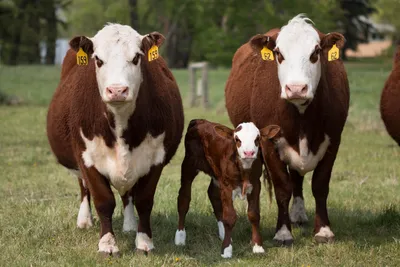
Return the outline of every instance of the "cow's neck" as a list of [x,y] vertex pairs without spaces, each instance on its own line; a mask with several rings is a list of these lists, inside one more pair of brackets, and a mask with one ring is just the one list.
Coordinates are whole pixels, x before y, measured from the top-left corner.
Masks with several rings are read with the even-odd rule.
[[107,104],[107,112],[110,113],[107,117],[109,118],[112,117],[113,119],[113,126],[110,121],[109,119],[110,127],[113,129],[115,137],[118,138],[122,137],[123,132],[128,128],[129,117],[130,118],[134,112],[136,108],[136,98],[138,97],[134,97],[134,99],[132,102],[126,103],[122,105],[111,105]]

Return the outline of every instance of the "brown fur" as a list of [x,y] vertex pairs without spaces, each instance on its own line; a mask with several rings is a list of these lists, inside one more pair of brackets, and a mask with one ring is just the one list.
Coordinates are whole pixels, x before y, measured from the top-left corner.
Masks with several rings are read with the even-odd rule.
[[[281,127],[283,135],[290,145],[298,152],[299,137],[307,137],[311,151],[315,154],[319,146],[323,142],[325,133],[329,135],[331,143],[324,157],[319,163],[314,171],[312,186],[313,192],[317,205],[314,231],[318,232],[321,227],[330,224],[326,208],[326,200],[328,195],[331,172],[340,143],[341,134],[347,117],[349,104],[349,88],[346,71],[341,60],[328,62],[326,55],[334,42],[340,48],[344,43],[344,37],[336,32],[326,35],[319,33],[321,38],[321,54],[322,72],[321,77],[315,97],[303,115],[299,113],[296,107],[280,97],[281,88],[278,78],[276,61],[263,61],[259,52],[263,45],[271,45],[266,43],[267,39],[261,36],[255,37],[238,49],[233,59],[232,69],[225,88],[226,105],[230,119],[234,126],[238,125],[241,121],[246,120],[252,121],[260,128],[270,124],[276,124]],[[290,231],[290,222],[288,208],[292,192],[294,197],[298,196],[302,197],[302,186],[303,178],[296,172],[292,171],[290,176],[285,164],[281,162],[276,151],[269,144],[269,151],[265,159],[273,181],[279,211],[276,232],[285,224]],[[276,29],[264,34],[270,37],[269,41],[273,46],[277,36]]]
[[394,57],[392,70],[384,86],[381,96],[380,107],[381,117],[385,125],[387,131],[392,138],[400,145],[400,125],[399,121],[400,111],[400,54],[400,42],[398,43]]
[[[95,136],[100,136],[104,139],[107,146],[112,147],[116,141],[112,128],[115,128],[114,116],[107,108],[100,96],[95,73],[95,60],[90,58],[88,66],[77,66],[76,61],[76,52],[84,41],[83,49],[90,55],[94,50],[83,38],[77,37],[71,40],[70,44],[73,49],[69,49],[65,57],[62,67],[60,83],[55,92],[48,111],[47,120],[47,133],[50,145],[59,163],[69,169],[80,170],[84,180],[94,198],[94,203],[101,221],[101,237],[108,232],[112,233],[111,220],[115,205],[115,199],[110,187],[109,180],[98,172],[94,167],[88,168],[83,164],[82,153],[86,148],[80,134],[80,128],[86,137],[90,140]],[[161,165],[152,167],[149,173],[140,179],[130,192],[123,196],[124,203],[126,206],[128,194],[132,195],[138,212],[139,218],[138,232],[146,233],[151,239],[150,218],[156,186],[163,167],[168,164],[178,148],[182,135],[184,122],[182,102],[178,87],[172,74],[161,56],[156,60],[149,62],[147,58],[147,52],[153,43],[160,45],[164,37],[159,34],[153,33],[143,39],[142,48],[145,55],[141,59],[141,66],[143,79],[136,102],[136,109],[129,119],[127,128],[122,135],[131,150],[140,145],[148,133],[156,137],[165,131],[164,145],[166,153],[165,160]]]

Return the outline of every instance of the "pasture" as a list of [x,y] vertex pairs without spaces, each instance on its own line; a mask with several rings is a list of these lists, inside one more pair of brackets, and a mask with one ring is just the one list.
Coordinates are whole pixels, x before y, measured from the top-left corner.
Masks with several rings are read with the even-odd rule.
[[[246,203],[238,199],[234,201],[239,217],[233,233],[233,259],[221,259],[217,225],[207,196],[208,178],[201,174],[194,182],[191,206],[186,222],[187,242],[186,247],[176,247],[173,242],[177,225],[177,214],[176,201],[180,184],[180,165],[184,156],[183,141],[173,160],[164,170],[157,189],[152,217],[152,229],[156,249],[150,256],[138,255],[134,252],[134,233],[126,234],[122,232],[122,201],[117,197],[117,206],[114,216],[114,229],[122,258],[101,259],[97,256],[99,228],[99,222],[95,213],[95,226],[88,230],[76,229],[76,218],[79,208],[79,187],[77,181],[63,168],[57,164],[47,142],[45,127],[47,106],[57,85],[60,73],[60,67],[32,66],[6,67],[0,65],[0,90],[23,98],[24,104],[19,106],[0,106],[0,266],[235,266],[400,266],[400,149],[387,134],[380,119],[379,110],[380,93],[391,68],[391,60],[369,62],[350,62],[346,64],[350,82],[351,102],[348,120],[342,138],[342,143],[333,171],[328,202],[329,215],[336,238],[335,244],[317,245],[313,242],[314,203],[311,191],[311,174],[307,175],[304,184],[305,203],[310,223],[302,228],[294,228],[294,245],[289,248],[274,247],[272,240],[274,235],[277,211],[275,202],[269,203],[266,189],[263,185],[261,200],[261,228],[266,254],[253,256],[250,243],[251,227],[247,220]],[[193,118],[204,118],[231,126],[224,108],[224,86],[229,70],[219,69],[210,72],[210,99],[212,107],[208,112],[200,108],[185,108],[185,125]],[[186,104],[188,94],[188,73],[184,70],[173,70]]]

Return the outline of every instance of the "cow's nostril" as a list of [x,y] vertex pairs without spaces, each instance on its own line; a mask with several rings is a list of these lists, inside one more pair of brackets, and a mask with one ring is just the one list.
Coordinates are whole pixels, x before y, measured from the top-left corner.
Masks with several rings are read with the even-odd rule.
[[126,94],[128,91],[128,87],[126,87],[122,90],[122,94]]
[[287,84],[285,87],[286,91],[290,91],[291,93],[291,90],[289,86]]
[[306,93],[308,88],[308,86],[306,85],[302,88],[301,92],[304,93]]
[[107,86],[106,90],[108,94],[113,94],[113,91],[109,88]]

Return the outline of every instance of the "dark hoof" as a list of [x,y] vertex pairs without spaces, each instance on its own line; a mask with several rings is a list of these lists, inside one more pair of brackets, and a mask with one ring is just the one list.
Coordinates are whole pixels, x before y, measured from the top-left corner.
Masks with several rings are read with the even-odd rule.
[[333,243],[334,241],[334,237],[318,236],[316,235],[314,238],[317,244],[318,242],[318,244]]
[[294,241],[293,239],[283,240],[273,239],[274,245],[280,247],[288,247],[292,246],[292,245]]

